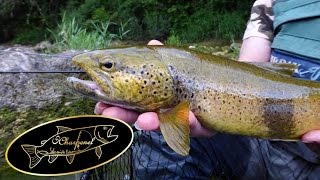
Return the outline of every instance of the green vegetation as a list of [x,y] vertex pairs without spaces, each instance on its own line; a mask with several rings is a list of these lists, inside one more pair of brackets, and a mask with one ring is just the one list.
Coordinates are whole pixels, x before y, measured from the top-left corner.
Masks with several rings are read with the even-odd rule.
[[114,34],[109,32],[110,25],[116,25],[116,24],[108,21],[106,22],[97,22],[91,21],[92,28],[93,26],[95,31],[88,31],[77,23],[75,17],[71,20],[66,19],[64,15],[61,22],[58,26],[56,30],[49,30],[54,38],[56,46],[58,50],[71,49],[89,49],[89,50],[105,48],[110,44],[111,40],[116,39],[122,39],[130,31],[125,29],[126,24],[122,24],[119,28],[119,34]]
[[36,43],[43,40],[48,39],[56,43],[58,49],[71,48],[88,49],[105,48],[113,39],[123,40],[146,41],[152,39],[158,39],[173,45],[179,45],[180,43],[204,41],[210,39],[220,39],[229,41],[239,39],[242,35],[245,28],[245,24],[248,18],[253,1],[245,0],[246,1],[225,0],[221,1],[215,0],[192,0],[188,1],[138,0],[57,0],[53,1],[37,0],[27,0],[23,1],[15,0],[3,0],[0,6],[0,35],[0,42],[11,41],[18,43]]
[[166,42],[166,45],[175,46],[181,46],[182,43],[179,36],[173,33],[173,34],[169,36]]

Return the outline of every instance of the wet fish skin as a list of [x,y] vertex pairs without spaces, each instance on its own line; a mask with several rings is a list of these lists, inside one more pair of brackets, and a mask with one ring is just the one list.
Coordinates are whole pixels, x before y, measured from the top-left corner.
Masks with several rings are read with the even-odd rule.
[[[288,76],[287,69],[283,73],[280,66],[274,65],[274,71],[272,71],[272,65],[268,64],[268,68],[262,65],[244,63],[230,60],[215,56],[199,53],[189,50],[161,47],[139,47],[99,50],[75,56],[73,62],[83,68],[97,84],[98,88],[93,89],[80,80],[69,79],[70,84],[81,92],[106,103],[140,111],[158,111],[164,109],[177,107],[178,103],[189,102],[189,109],[183,111],[191,110],[205,127],[222,132],[263,138],[289,140],[298,140],[304,133],[316,129],[320,129],[320,118],[318,114],[320,110],[320,83],[298,79]],[[111,62],[113,66],[109,70],[106,65]],[[184,123],[177,118],[175,123]],[[177,130],[180,126],[175,125],[173,130]],[[167,122],[171,127],[174,123]],[[167,141],[171,138],[165,137]]]

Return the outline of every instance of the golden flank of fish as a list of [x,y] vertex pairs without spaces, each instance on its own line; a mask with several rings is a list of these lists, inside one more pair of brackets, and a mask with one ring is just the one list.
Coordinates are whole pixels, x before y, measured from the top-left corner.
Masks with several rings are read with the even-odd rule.
[[304,80],[300,80],[292,77],[294,67],[290,65],[265,63],[258,64],[254,63],[249,64],[230,60],[215,56],[198,53],[188,50],[169,48],[159,46],[157,47],[137,47],[101,50],[94,51],[75,56],[72,61],[85,70],[95,82],[82,80],[72,77],[68,78],[69,85],[81,93],[100,101],[110,104],[142,112],[153,111],[158,113],[160,121],[160,129],[168,145],[179,154],[187,155],[189,151],[189,126],[188,115],[190,109],[205,127],[221,132],[272,139],[297,140],[305,133],[311,130],[320,129],[320,83]]

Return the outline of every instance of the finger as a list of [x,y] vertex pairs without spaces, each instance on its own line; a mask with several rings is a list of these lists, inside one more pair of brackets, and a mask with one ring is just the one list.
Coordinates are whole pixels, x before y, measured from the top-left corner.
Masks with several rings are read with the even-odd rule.
[[139,115],[140,114],[134,111],[129,110],[118,107],[112,106],[114,107],[110,107],[104,110],[103,109],[102,115],[107,116],[113,117],[124,121],[128,123],[134,123],[137,119]]
[[211,137],[217,133],[215,132],[210,130],[202,126],[193,113],[190,111],[189,115],[190,131],[190,135],[196,137]]
[[100,115],[102,114],[103,110],[105,110],[105,109],[110,107],[110,105],[105,104],[101,102],[98,102],[95,106],[94,113]]
[[144,113],[139,116],[135,124],[135,127],[139,130],[145,130],[150,131],[155,130],[159,130],[160,125],[158,117],[156,113],[154,112],[146,112],[148,113]]
[[149,41],[147,45],[164,45],[164,44],[157,40],[153,40]]
[[315,131],[311,131],[303,135],[302,140],[304,142],[308,143],[315,142],[320,143],[320,130],[313,130]]

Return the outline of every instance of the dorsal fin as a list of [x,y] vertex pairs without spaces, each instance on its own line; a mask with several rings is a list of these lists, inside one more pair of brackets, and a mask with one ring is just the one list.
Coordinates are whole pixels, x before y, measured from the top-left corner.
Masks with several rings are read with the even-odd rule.
[[281,63],[263,62],[249,62],[249,64],[251,64],[263,69],[275,72],[292,77],[295,71],[298,67],[298,65],[286,63]]
[[57,134],[58,133],[65,132],[65,131],[72,130],[72,128],[61,126],[56,126],[58,130]]

